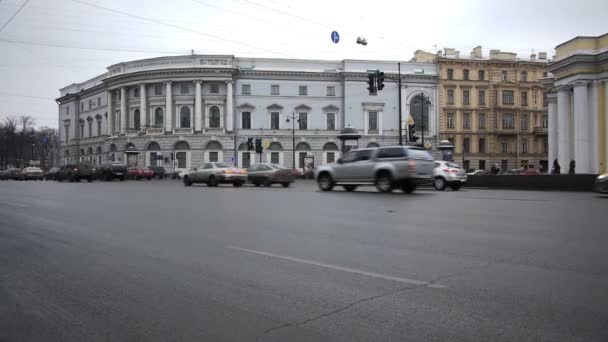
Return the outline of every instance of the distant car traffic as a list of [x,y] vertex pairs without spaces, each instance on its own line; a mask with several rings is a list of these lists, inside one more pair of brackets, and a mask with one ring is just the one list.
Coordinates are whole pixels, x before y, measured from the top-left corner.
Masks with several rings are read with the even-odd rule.
[[28,167],[23,169],[20,175],[20,179],[23,180],[37,180],[42,181],[44,177],[44,173],[43,173],[42,169],[41,169],[37,167]]
[[59,172],[60,168],[58,167],[54,167],[52,168],[44,174],[44,179],[48,181],[49,180],[56,180],[57,175]]
[[604,173],[606,174],[602,174],[597,177],[594,184],[593,191],[599,193],[608,193],[608,173]]
[[17,168],[10,168],[2,172],[2,174],[0,175],[2,178],[2,180],[20,180],[21,173],[21,169]]
[[473,170],[475,171],[468,172],[467,175],[468,176],[482,175],[486,175],[489,173],[485,170]]
[[111,181],[114,179],[118,179],[123,182],[126,177],[128,172],[126,164],[114,162],[110,162],[112,163],[99,164],[95,170],[95,178],[100,179],[107,181]]
[[321,191],[331,191],[335,185],[342,185],[346,191],[354,191],[359,185],[375,185],[380,192],[391,192],[397,187],[401,188],[406,194],[415,191],[417,184],[431,182],[433,174],[434,162],[429,152],[422,148],[410,146],[390,146],[388,147],[358,149],[347,152],[335,163],[323,165],[317,168],[315,172],[315,177]]
[[295,179],[295,177],[291,170],[280,165],[267,163],[261,163],[259,164],[255,164],[247,169],[249,182],[257,186],[263,185],[267,187],[271,186],[273,184],[280,184],[284,187],[288,187]]
[[94,177],[92,169],[89,163],[71,163],[61,167],[56,177],[57,180],[61,182],[65,180],[71,182],[78,182],[83,179],[85,179],[89,182],[92,182]]
[[436,161],[436,166],[433,171],[433,185],[435,189],[441,191],[448,187],[456,191],[460,189],[463,184],[467,181],[467,175],[464,170],[457,164],[452,162],[446,161]]
[[183,176],[183,182],[185,186],[189,186],[195,183],[205,183],[210,187],[214,187],[220,184],[226,183],[231,184],[235,187],[241,187],[248,179],[248,173],[246,169],[232,167],[231,165],[224,163],[213,162],[209,163],[205,163],[199,168],[195,168],[191,170]]
[[128,169],[127,176],[128,178],[137,180],[141,179],[145,179],[150,180],[154,177],[154,171],[151,169],[147,167],[134,167],[136,168],[132,168]]

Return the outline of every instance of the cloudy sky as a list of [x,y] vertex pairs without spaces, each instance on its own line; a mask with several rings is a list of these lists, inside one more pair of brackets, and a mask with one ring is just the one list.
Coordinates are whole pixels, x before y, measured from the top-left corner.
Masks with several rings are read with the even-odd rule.
[[[431,51],[451,46],[467,54],[474,46],[483,45],[485,55],[492,48],[515,52],[526,58],[533,51],[547,51],[551,57],[556,45],[578,35],[598,35],[608,32],[608,0],[499,1],[479,0],[455,1],[426,0],[422,1],[398,0],[391,1],[251,0],[0,0],[0,116],[28,114],[35,116],[38,126],[56,127],[58,89],[69,84],[83,81],[106,71],[106,67],[117,62],[160,56],[195,53],[232,54],[239,56],[335,59],[378,59],[409,60],[416,49]],[[339,31],[341,39],[338,44],[331,43],[331,30]],[[362,46],[355,43],[357,36],[364,36],[370,44]]]

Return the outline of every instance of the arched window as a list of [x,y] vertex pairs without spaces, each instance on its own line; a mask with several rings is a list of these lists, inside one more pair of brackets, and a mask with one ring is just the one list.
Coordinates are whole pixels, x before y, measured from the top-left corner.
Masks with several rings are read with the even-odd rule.
[[180,128],[191,128],[191,123],[190,116],[191,114],[190,107],[186,106],[182,106],[180,110]]
[[174,150],[190,150],[190,147],[188,143],[184,141],[180,141],[176,143],[174,147]]
[[328,142],[323,146],[323,150],[326,151],[337,151],[339,150],[337,145],[336,144],[332,142]]
[[136,129],[140,129],[140,110],[138,109],[136,109],[133,114],[133,128]]
[[216,106],[211,106],[209,110],[209,127],[212,128],[220,128],[220,111],[218,107]]
[[70,156],[70,151],[66,149],[65,152],[65,156],[68,157]]
[[136,150],[136,148],[134,144],[132,143],[127,143],[125,147],[125,151]]
[[81,156],[85,155],[85,150],[84,149],[80,149],[80,154]]
[[414,121],[416,131],[420,131],[423,129],[428,132],[429,128],[429,118],[428,114],[429,112],[430,102],[420,95],[418,95],[411,100],[410,107],[410,113]]
[[155,111],[154,121],[156,129],[157,128],[162,128],[163,126],[163,109],[159,107]]
[[375,142],[371,142],[367,144],[367,148],[372,148],[379,147],[379,144]]
[[102,154],[102,147],[100,146],[97,147],[97,152],[95,153],[99,154]]
[[88,152],[89,155],[92,155],[93,153],[93,148],[91,147],[89,147],[87,152]]
[[281,144],[277,142],[272,142],[269,146],[267,150],[274,151],[283,151],[283,148]]
[[150,142],[147,147],[147,150],[150,151],[156,151],[161,150],[160,145],[156,142]]
[[335,143],[331,142],[327,142],[323,147],[323,164],[334,163],[337,159],[339,153],[339,149],[337,145]]
[[222,150],[222,146],[219,142],[215,141],[211,141],[206,145],[205,150]]
[[296,145],[296,150],[299,151],[311,151],[311,148],[309,144],[305,142],[301,142]]
[[205,159],[203,159],[207,162],[215,162],[222,161],[223,159],[222,146],[219,142],[215,141],[210,141],[205,147]]
[[112,152],[116,152],[117,150],[117,148],[115,144],[111,144],[110,147],[110,151]]

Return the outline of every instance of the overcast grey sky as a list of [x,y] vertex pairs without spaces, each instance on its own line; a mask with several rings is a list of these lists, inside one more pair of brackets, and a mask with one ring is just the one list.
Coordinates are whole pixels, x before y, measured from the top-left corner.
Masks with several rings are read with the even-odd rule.
[[[474,46],[483,45],[485,55],[492,48],[515,52],[526,58],[533,51],[547,51],[551,57],[557,44],[579,35],[598,35],[608,32],[608,0],[564,0],[540,1],[522,0],[500,1],[488,0],[362,1],[280,0],[30,0],[0,33],[0,116],[28,114],[35,116],[38,126],[57,127],[57,107],[54,101],[61,87],[86,80],[106,71],[106,67],[118,62],[160,56],[194,53],[231,54],[239,56],[333,59],[378,59],[409,60],[416,49],[431,50],[453,47],[468,54]],[[27,0],[0,0],[0,28],[4,25]],[[339,31],[341,38],[339,45],[330,41],[331,30]],[[354,44],[357,36],[366,37],[369,44],[365,46]],[[137,18],[132,15],[153,19],[162,23],[154,23]]]

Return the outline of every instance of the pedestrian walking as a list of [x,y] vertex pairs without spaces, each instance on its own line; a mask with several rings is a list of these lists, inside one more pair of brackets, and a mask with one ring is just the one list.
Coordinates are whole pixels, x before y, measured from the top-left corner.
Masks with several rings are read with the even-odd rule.
[[571,160],[571,161],[569,165],[569,175],[574,175],[575,173],[575,169],[576,165],[574,160]]
[[561,170],[561,168],[559,164],[557,159],[555,159],[553,163],[553,168],[551,172],[551,174],[560,174]]

